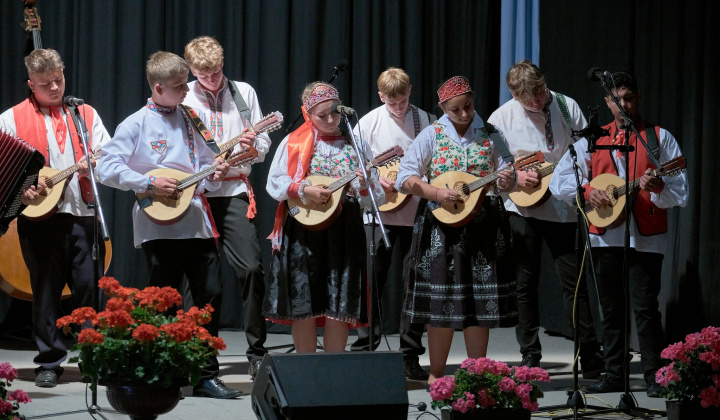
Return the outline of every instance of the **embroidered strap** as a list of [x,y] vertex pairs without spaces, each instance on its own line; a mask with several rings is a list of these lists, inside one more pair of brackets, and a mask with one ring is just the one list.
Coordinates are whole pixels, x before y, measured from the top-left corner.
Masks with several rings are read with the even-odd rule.
[[242,97],[239,93],[233,81],[228,79],[227,84],[228,82],[228,88],[237,107],[241,115],[250,123],[252,123],[250,111],[248,106]]
[[203,138],[208,146],[214,153],[219,154],[220,150],[212,135],[200,118],[195,110],[187,105],[181,104],[180,107],[196,128]]
[[556,96],[558,100],[558,105],[566,123],[569,130],[572,131],[572,126],[567,106],[565,97],[563,94],[557,93],[556,92]]
[[514,157],[510,152],[495,126],[485,120],[482,130],[483,134],[491,139],[496,149],[500,154],[505,162],[509,165],[514,164]]
[[412,112],[413,116],[414,130],[415,136],[416,138],[419,134],[421,130],[419,114],[418,108],[414,105],[410,105],[410,108]]

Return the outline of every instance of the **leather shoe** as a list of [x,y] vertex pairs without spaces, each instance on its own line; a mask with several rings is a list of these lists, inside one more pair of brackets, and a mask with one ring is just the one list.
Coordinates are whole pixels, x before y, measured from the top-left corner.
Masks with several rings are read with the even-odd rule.
[[584,379],[599,379],[601,375],[605,370],[604,366],[605,364],[603,355],[600,353],[592,353],[592,354],[581,356],[580,364],[582,371],[582,375]]
[[621,380],[619,377],[603,374],[597,381],[590,385],[585,387],[585,390],[590,393],[598,393],[619,392],[623,391],[623,385]]
[[262,360],[260,359],[252,359],[254,360],[250,360],[249,368],[248,369],[248,373],[250,376],[252,381],[254,381],[259,371]]
[[204,380],[193,388],[193,396],[207,397],[221,399],[226,399],[237,398],[242,394],[242,390],[231,389],[225,386],[222,380],[215,378]]
[[542,356],[541,355],[531,354],[525,354],[522,358],[520,365],[521,366],[532,368],[533,367],[540,367],[540,360]]
[[427,380],[429,377],[428,373],[422,368],[417,357],[412,358],[404,359],[404,369],[406,378],[412,380]]
[[648,385],[646,393],[648,397],[653,398],[661,398],[661,396],[662,386],[656,383],[651,383],[653,384]]
[[58,382],[58,376],[54,370],[42,370],[36,374],[35,385],[38,387],[47,388],[51,388],[56,386]]

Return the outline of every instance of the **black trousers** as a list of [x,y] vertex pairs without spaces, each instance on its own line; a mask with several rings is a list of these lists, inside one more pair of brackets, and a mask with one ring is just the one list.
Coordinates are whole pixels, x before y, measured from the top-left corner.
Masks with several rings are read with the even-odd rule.
[[[516,336],[522,355],[541,355],[542,348],[539,337],[540,320],[539,315],[538,289],[540,277],[542,248],[543,241],[547,244],[555,263],[555,270],[561,284],[565,313],[568,325],[573,326],[572,312],[578,275],[575,246],[576,224],[545,221],[520,215],[509,211],[509,217],[513,238],[513,257],[516,265],[517,299],[519,322],[516,328]],[[588,298],[587,287],[583,278],[583,285],[578,290],[575,308],[578,312],[578,335],[581,346],[581,355],[588,355],[599,351],[600,347],[594,328]]]
[[104,241],[98,236],[98,242],[100,251],[96,269],[92,256],[92,249],[95,217],[79,217],[64,213],[58,213],[45,221],[35,222],[20,217],[17,224],[22,254],[29,271],[31,286],[33,293],[33,329],[39,353],[34,359],[34,363],[40,365],[40,369],[55,370],[58,374],[62,372],[61,363],[67,358],[67,349],[64,343],[64,333],[56,327],[57,319],[67,314],[62,313],[61,304],[62,290],[67,282],[71,292],[71,306],[75,308],[86,306],[97,308],[93,301],[93,289],[102,273],[105,251]]
[[[247,210],[249,205],[246,192],[234,197],[209,197],[208,200],[217,229],[220,234],[219,247],[221,259],[231,267],[235,275],[233,279],[226,275],[221,277],[223,296],[233,296],[231,292],[239,289],[242,299],[242,312],[245,334],[248,344],[246,354],[249,360],[260,360],[267,352],[264,346],[266,339],[266,324],[262,312],[262,304],[265,292],[264,274],[257,231],[254,222],[246,217]],[[226,302],[231,305],[236,302]]]
[[[373,306],[373,314],[375,321],[375,328],[373,332],[374,343],[373,350],[379,346],[382,332],[382,327],[379,316],[379,308],[382,304],[381,300],[387,287],[391,293],[398,290],[402,293],[396,293],[398,307],[392,309],[402,317],[399,330],[400,340],[400,349],[406,358],[422,355],[425,351],[421,339],[425,328],[424,324],[410,323],[409,317],[402,316],[402,305],[406,289],[406,279],[407,267],[410,257],[413,227],[385,225],[389,240],[392,246],[390,250],[386,249],[379,227],[365,225],[366,241],[368,249],[368,275],[372,275],[371,247],[376,246],[375,269],[378,301]],[[357,328],[358,339],[350,346],[353,351],[369,350],[369,328]],[[374,245],[373,244],[373,229],[375,230]]]
[[[217,248],[214,239],[159,239],[142,243],[150,275],[149,286],[164,287],[169,286],[180,290],[181,281],[186,275],[194,304],[199,308],[203,308],[208,303],[216,310],[212,315],[212,320],[205,327],[212,336],[217,336],[219,331],[219,313],[218,309],[221,298],[221,287],[219,277],[219,260]],[[217,377],[219,372],[219,365],[217,357],[213,356],[208,361],[204,367],[201,376],[203,380]]]
[[[630,303],[635,319],[641,356],[641,366],[647,384],[655,383],[654,373],[664,365],[660,354],[665,345],[658,300],[661,284],[661,271],[663,254],[639,252],[634,249],[629,249],[629,277]],[[623,247],[600,247],[592,249],[598,281],[599,296],[603,314],[603,347],[607,374],[618,376],[623,375],[624,341],[625,334],[624,321],[625,302],[622,271],[623,265]]]

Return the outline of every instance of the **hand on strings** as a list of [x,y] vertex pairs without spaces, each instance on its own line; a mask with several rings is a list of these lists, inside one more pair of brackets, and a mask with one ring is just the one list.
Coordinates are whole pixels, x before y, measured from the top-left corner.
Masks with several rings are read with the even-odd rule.
[[308,185],[304,187],[304,194],[306,198],[317,204],[325,204],[331,196],[331,192],[327,188],[319,186],[314,186]]
[[356,176],[357,175],[360,185],[360,189],[363,190],[367,188],[366,181],[364,175],[364,173],[362,169],[359,169],[355,171]]
[[639,185],[641,189],[650,192],[656,192],[662,185],[662,179],[653,175],[652,170],[648,168],[643,176],[640,178]]
[[517,171],[518,183],[518,187],[522,187],[531,188],[536,186],[539,182],[540,178],[538,174],[535,170],[529,170],[521,170]]
[[39,185],[42,181],[44,187],[44,180],[39,179],[37,188],[32,184],[28,189],[24,191],[21,197],[21,201],[23,205],[32,205],[36,203],[42,194],[41,195],[41,191],[44,192],[44,188]]
[[[81,176],[88,176],[89,174],[89,170],[85,155],[84,157],[83,155],[77,162],[78,166],[78,175]],[[92,165],[93,168],[95,168],[96,164],[94,156],[91,156],[91,160],[90,161]]]
[[256,132],[251,130],[248,128],[246,128],[239,142],[239,143],[243,148],[254,147],[255,141],[256,136],[257,136]]
[[169,196],[174,194],[177,190],[178,181],[176,179],[164,177],[157,177],[152,191],[154,195],[161,196]]
[[394,192],[396,191],[395,186],[393,181],[385,177],[380,176],[379,179],[380,184],[385,192]]
[[589,203],[594,207],[592,208],[598,209],[608,205],[611,203],[605,191],[600,189],[594,189],[589,192],[588,199]]
[[435,196],[430,198],[442,205],[449,205],[454,203],[460,200],[460,194],[456,190],[447,188],[438,188],[435,192]]
[[498,175],[497,185],[502,191],[506,191],[510,190],[514,187],[516,174],[515,170],[511,167],[507,167],[499,172]]
[[225,162],[222,157],[217,157],[214,163],[218,165],[215,169],[215,172],[208,177],[211,182],[218,182],[224,180],[226,177],[230,166],[229,163]]

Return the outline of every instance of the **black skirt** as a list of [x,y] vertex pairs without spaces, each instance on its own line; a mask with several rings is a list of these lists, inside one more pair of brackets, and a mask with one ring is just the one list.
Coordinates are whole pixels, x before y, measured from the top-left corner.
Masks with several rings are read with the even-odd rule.
[[272,263],[263,306],[264,316],[273,322],[288,323],[295,320],[316,318],[318,326],[323,326],[325,317],[349,323],[352,328],[367,323],[367,282],[365,235],[360,207],[356,199],[348,197],[337,220],[327,228],[319,231],[309,231],[289,215],[284,225],[281,250],[273,252]]
[[516,286],[511,258],[510,229],[502,200],[497,197],[485,197],[482,206],[475,217],[462,227],[451,227],[438,222],[428,207],[427,200],[422,200],[419,206],[414,226],[411,263],[408,271],[408,287],[404,310],[413,323],[428,324],[432,326],[462,329],[473,326],[488,327],[509,327],[517,324]]

